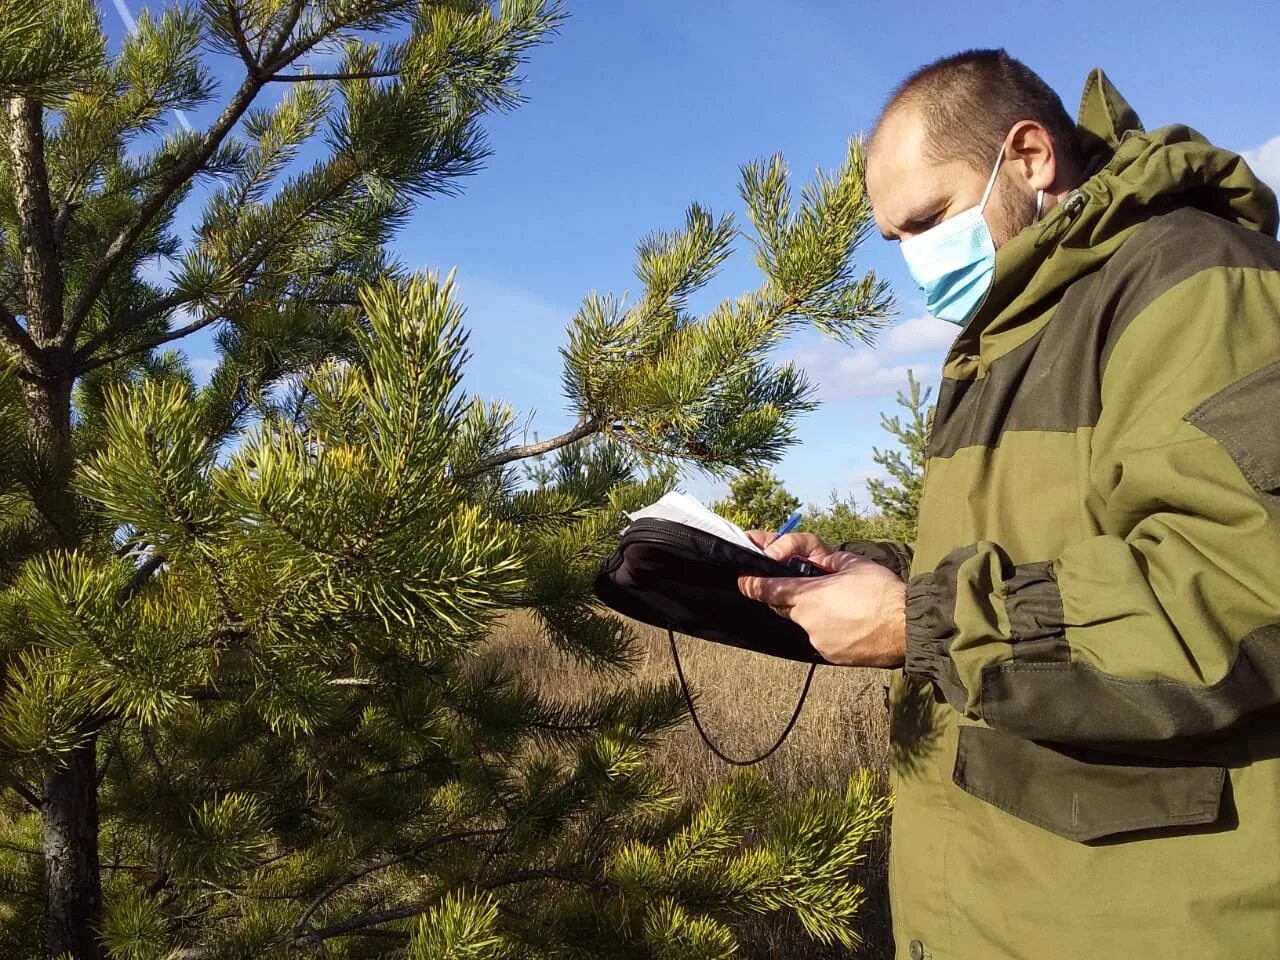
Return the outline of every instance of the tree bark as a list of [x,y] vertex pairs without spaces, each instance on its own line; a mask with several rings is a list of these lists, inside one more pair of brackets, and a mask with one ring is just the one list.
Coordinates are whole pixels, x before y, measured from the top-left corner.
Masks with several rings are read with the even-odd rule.
[[[25,383],[28,428],[34,438],[43,444],[51,445],[56,449],[64,451],[69,449],[71,438],[71,402],[73,387],[73,379],[69,374],[46,371],[41,381]],[[75,545],[74,539],[62,545],[70,548]],[[48,518],[55,527],[54,518]]]
[[43,819],[43,847],[45,876],[45,941],[47,956],[65,955],[78,960],[100,960],[103,956],[98,937],[101,897],[98,846],[98,815],[96,781],[96,737],[91,737],[86,744],[72,752],[64,766],[49,774],[44,782]]
[[60,331],[63,319],[63,296],[62,281],[44,151],[43,109],[40,103],[26,97],[14,97],[8,104],[13,190],[18,214],[23,288],[26,294],[26,317],[28,332],[39,347],[47,346]]
[[[86,743],[69,754],[64,764],[46,775],[41,809],[44,863],[45,948],[47,957],[68,957],[72,960],[100,960],[104,955],[98,938],[101,912],[101,881],[98,846],[98,782],[96,764],[96,734],[91,734]],[[28,385],[27,402],[28,429],[38,441],[56,451],[61,459],[71,457],[71,376],[57,376]],[[54,542],[65,549],[75,548],[82,534],[77,528],[68,474],[59,469],[54,471],[56,489],[46,490],[42,508],[54,533]]]
[[[24,382],[28,429],[33,440],[45,448],[58,465],[50,482],[54,489],[44,489],[40,507],[55,534],[55,545],[69,549],[79,545],[80,535],[71,506],[70,465],[72,458],[71,403],[74,378],[68,349],[60,343],[65,318],[63,276],[46,164],[42,104],[28,97],[13,97],[6,104],[14,206],[18,222],[22,296],[31,377]],[[41,802],[44,869],[44,925],[46,955],[77,960],[101,960],[103,953],[99,939],[101,884],[98,848],[98,817],[96,737],[92,735],[45,777]]]

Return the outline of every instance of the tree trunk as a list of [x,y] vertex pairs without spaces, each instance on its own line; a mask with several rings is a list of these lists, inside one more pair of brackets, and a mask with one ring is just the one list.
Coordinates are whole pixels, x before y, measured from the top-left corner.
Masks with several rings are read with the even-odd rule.
[[[65,758],[65,764],[49,773],[45,779],[42,809],[42,844],[44,863],[45,949],[47,957],[68,957],[74,960],[100,960],[104,955],[99,942],[101,887],[98,842],[99,827],[96,758],[96,733]],[[52,474],[53,480],[42,494],[42,512],[55,532],[54,543],[65,549],[74,549],[80,541],[69,470],[72,461],[70,429],[71,381],[66,378],[33,385],[27,396],[28,429],[43,444],[57,451],[58,464]]]
[[101,902],[98,844],[98,816],[96,774],[96,737],[92,738],[68,756],[65,766],[49,774],[44,783],[43,818],[43,846],[45,877],[45,942],[47,954],[52,957],[63,955],[79,960],[100,960],[102,954],[97,931]]
[[71,428],[71,402],[73,383],[69,374],[58,374],[46,369],[46,379],[42,382],[25,384],[28,428],[32,435],[41,442],[69,452]]
[[[26,383],[26,409],[30,434],[53,464],[52,475],[36,498],[38,508],[54,532],[54,544],[67,550],[78,546],[81,538],[70,480],[73,463],[71,420],[73,378],[70,357],[74,344],[62,342],[64,284],[45,154],[43,105],[30,97],[13,97],[5,103],[8,119],[5,131],[11,156],[11,186],[18,225],[17,236],[21,257],[22,310],[26,329],[36,352],[33,371],[39,375]],[[101,888],[98,851],[98,805],[96,771],[96,737],[91,734],[85,744],[70,754],[63,765],[46,776],[42,806],[42,844],[44,865],[45,944],[47,956],[99,960],[103,955],[98,937],[101,905]]]
[[15,97],[8,104],[13,193],[18,218],[22,281],[26,297],[25,312],[28,331],[40,347],[50,346],[61,330],[63,318],[63,292],[62,275],[54,229],[55,218],[50,197],[46,165],[42,105],[28,97]]

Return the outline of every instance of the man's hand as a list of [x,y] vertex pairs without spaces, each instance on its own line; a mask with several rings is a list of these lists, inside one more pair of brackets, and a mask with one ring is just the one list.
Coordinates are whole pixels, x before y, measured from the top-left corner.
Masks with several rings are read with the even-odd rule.
[[895,667],[903,665],[905,653],[905,583],[891,571],[875,563],[846,552],[835,551],[814,534],[795,533],[773,540],[771,532],[754,530],[748,535],[772,557],[784,563],[793,556],[802,556],[832,573],[824,578],[739,577],[739,589],[745,596],[763,603],[804,627],[815,649],[829,662],[848,666]]

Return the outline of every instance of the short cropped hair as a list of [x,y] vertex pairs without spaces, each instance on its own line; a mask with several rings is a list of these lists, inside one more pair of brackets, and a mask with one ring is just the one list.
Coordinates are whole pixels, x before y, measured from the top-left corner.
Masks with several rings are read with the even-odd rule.
[[913,72],[892,94],[877,123],[877,129],[887,115],[906,105],[921,109],[930,161],[960,160],[985,175],[994,164],[1001,141],[1018,121],[1034,120],[1047,129],[1059,159],[1072,170],[1080,171],[1083,165],[1083,152],[1075,125],[1057,94],[1033,71],[1002,49],[974,49],[940,59]]

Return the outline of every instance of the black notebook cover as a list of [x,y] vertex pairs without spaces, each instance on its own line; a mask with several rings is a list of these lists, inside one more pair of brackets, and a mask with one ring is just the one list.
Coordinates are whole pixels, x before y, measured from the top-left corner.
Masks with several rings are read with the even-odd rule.
[[826,573],[811,567],[796,568],[702,530],[669,520],[647,518],[634,521],[625,531],[617,549],[604,562],[595,582],[595,592],[604,604],[628,617],[679,633],[787,659],[810,663],[825,662],[812,646],[803,627],[738,592],[739,576],[793,577]]

